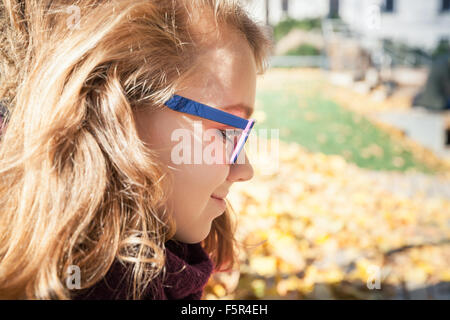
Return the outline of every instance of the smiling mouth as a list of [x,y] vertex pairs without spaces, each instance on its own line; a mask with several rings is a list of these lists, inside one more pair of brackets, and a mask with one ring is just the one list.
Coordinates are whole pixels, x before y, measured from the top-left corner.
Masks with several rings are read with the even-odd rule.
[[226,200],[225,202],[224,198],[217,197],[215,196],[211,196],[211,199],[212,197],[214,203],[216,203],[216,205],[220,206],[221,210],[225,210],[226,208]]
[[212,198],[220,200],[225,200],[225,199],[227,195],[222,196],[212,195],[211,194],[211,198]]

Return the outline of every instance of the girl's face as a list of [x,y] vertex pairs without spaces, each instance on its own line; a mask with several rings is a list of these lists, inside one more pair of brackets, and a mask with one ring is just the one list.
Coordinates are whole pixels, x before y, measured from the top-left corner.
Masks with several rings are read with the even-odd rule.
[[[233,129],[222,124],[172,110],[167,107],[153,112],[147,111],[136,113],[137,126],[139,135],[150,148],[158,153],[160,160],[167,165],[167,171],[173,176],[174,188],[169,198],[169,206],[173,211],[176,224],[175,240],[187,243],[197,243],[205,239],[210,231],[212,221],[225,212],[225,201],[215,198],[225,198],[232,184],[236,182],[250,180],[253,176],[253,169],[248,160],[243,148],[238,160],[245,156],[245,161],[230,165],[223,161],[213,163],[202,160],[200,164],[194,164],[194,142],[202,146],[202,151],[213,142],[223,144],[223,138],[218,129]],[[200,58],[201,63],[196,72],[182,83],[182,87],[176,94],[245,118],[249,116],[241,107],[246,106],[253,111],[256,83],[256,65],[252,51],[243,36],[233,32],[219,43],[209,45]],[[176,129],[183,129],[191,135],[190,149],[191,159],[190,163],[180,163],[174,160],[174,147],[181,145],[181,139],[172,135]],[[215,133],[215,140],[205,137],[206,131]],[[197,134],[202,127],[203,134]]]

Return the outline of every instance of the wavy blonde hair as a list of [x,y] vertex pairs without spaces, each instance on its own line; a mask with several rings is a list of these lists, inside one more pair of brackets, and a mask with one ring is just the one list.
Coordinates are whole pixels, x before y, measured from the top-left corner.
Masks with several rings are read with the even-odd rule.
[[[121,0],[113,1],[85,0],[75,1],[69,6],[64,0],[3,0],[0,9],[0,100],[9,108],[8,127],[1,138],[0,151],[0,294],[1,299],[71,299],[71,292],[65,285],[66,272],[71,265],[77,265],[82,273],[82,288],[88,288],[104,277],[115,259],[131,265],[132,283],[128,298],[139,299],[155,277],[164,270],[164,243],[173,237],[176,226],[166,205],[172,181],[163,174],[163,163],[158,162],[155,155],[138,137],[132,111],[136,108],[158,108],[175,92],[179,83],[197,64],[201,45],[194,31],[195,19],[210,15],[220,29],[234,28],[243,34],[253,50],[260,74],[266,68],[270,41],[263,28],[252,21],[235,0]],[[232,208],[228,205],[225,214],[214,220],[211,231],[202,244],[213,260],[216,270],[227,270],[235,266],[236,256]]]

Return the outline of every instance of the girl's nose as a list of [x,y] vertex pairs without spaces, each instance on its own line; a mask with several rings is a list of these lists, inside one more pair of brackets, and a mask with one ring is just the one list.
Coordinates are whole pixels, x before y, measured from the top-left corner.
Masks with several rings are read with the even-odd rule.
[[[230,172],[228,178],[229,181],[237,182],[242,181],[246,181],[252,179],[254,175],[254,171],[252,166],[245,152],[245,150],[242,150],[241,154],[239,155],[237,160],[235,164],[232,164],[230,168]],[[245,162],[241,160],[241,157],[245,157]]]

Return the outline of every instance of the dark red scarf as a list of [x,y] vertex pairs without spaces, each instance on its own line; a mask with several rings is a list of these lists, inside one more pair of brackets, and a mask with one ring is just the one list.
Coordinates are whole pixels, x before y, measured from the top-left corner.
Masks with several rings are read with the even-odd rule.
[[[154,281],[154,286],[149,288],[142,299],[161,300],[180,300],[184,299],[191,300],[200,300],[205,286],[213,271],[213,264],[211,260],[200,244],[188,244],[170,240],[166,244],[166,274],[161,273]],[[107,300],[126,299],[126,295],[130,282],[126,280],[130,274],[121,263],[115,262],[110,269],[104,279],[92,287],[75,293],[74,300]]]

